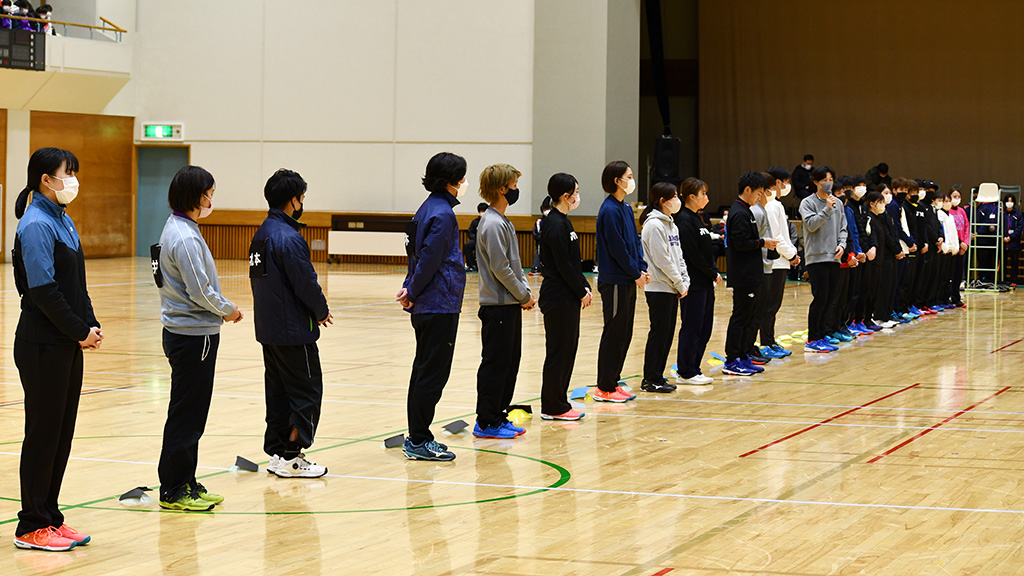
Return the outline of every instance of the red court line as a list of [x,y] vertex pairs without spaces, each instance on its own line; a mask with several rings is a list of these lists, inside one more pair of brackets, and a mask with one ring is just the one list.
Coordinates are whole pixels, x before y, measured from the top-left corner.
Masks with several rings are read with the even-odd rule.
[[805,428],[740,455],[741,458],[754,454],[760,451],[826,424],[847,415],[872,405],[905,391],[921,385],[919,382],[911,385],[856,407]]
[[872,459],[867,461],[867,463],[874,463],[886,456],[905,446],[915,440],[927,434],[948,422],[971,410],[993,398],[1009,390],[1012,386],[1007,386],[1002,389],[980,401],[948,417],[942,421],[926,429],[905,441],[886,451]]
[[674,570],[674,568],[666,568],[652,575],[653,576],[663,576]]
[[990,352],[990,354],[1002,351],[1003,350],[1021,342],[1024,341],[1024,338],[1015,341],[1009,344],[997,349]]

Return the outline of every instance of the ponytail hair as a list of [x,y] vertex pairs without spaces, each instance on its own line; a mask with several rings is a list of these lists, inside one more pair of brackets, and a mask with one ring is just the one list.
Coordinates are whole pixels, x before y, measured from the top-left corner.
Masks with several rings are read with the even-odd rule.
[[652,187],[649,194],[649,201],[647,206],[641,214],[639,220],[642,226],[647,219],[654,210],[660,210],[663,203],[668,201],[678,196],[678,190],[675,185],[669,182],[659,182]]
[[15,205],[15,215],[17,219],[21,218],[27,208],[30,194],[40,191],[41,179],[44,174],[52,176],[64,165],[67,173],[76,173],[79,169],[79,163],[74,154],[67,150],[49,147],[36,150],[31,157],[28,165],[27,174],[28,178],[26,186],[18,195]]

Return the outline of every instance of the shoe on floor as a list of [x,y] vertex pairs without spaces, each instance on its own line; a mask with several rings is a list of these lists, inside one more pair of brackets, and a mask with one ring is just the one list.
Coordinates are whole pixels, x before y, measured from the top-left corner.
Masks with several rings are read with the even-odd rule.
[[196,492],[199,498],[206,501],[216,504],[220,504],[224,501],[224,497],[222,495],[211,493],[209,493],[206,489],[201,483],[197,483]]
[[163,509],[185,511],[210,511],[216,504],[200,498],[196,491],[192,489],[189,485],[184,485],[176,494],[165,499],[162,497],[158,505]]
[[582,419],[586,413],[571,409],[563,414],[555,415],[541,414],[541,418],[544,420],[570,421],[574,421]]
[[511,430],[518,436],[526,433],[526,429],[518,426],[507,420],[502,423],[502,427]]
[[637,395],[623,389],[620,384],[616,389],[617,392],[627,397],[627,400],[635,400],[637,397]]
[[77,542],[71,539],[61,536],[57,528],[49,526],[20,536],[15,536],[13,543],[17,548],[50,551],[66,551],[70,550],[76,546]]
[[747,368],[741,360],[737,359],[727,362],[723,367],[723,373],[726,374],[736,376],[752,376],[755,372]]
[[751,364],[759,366],[767,364],[771,361],[771,358],[766,357],[759,355],[751,354],[747,356],[747,359]]
[[490,426],[482,427],[479,422],[476,422],[472,433],[474,437],[481,438],[485,438],[508,439],[515,438],[518,434],[514,431],[503,426]]
[[817,340],[813,341],[809,341],[805,343],[804,352],[820,353],[827,353],[833,351],[835,347],[822,340]]
[[592,393],[592,395],[595,401],[603,402],[624,403],[631,399],[629,396],[620,392],[618,388],[614,391],[610,392],[604,391],[596,387]]
[[269,473],[274,473],[279,466],[280,465],[281,457],[275,454],[271,456],[270,460],[267,465],[266,471]]
[[79,532],[73,529],[66,524],[62,524],[59,528],[56,529],[59,535],[63,537],[74,541],[78,545],[87,545],[91,540],[91,536]]
[[750,356],[739,361],[742,365],[750,371],[756,374],[765,372],[765,369],[761,366],[756,364],[752,361]]
[[327,468],[312,462],[306,459],[304,454],[300,453],[295,458],[289,459],[282,457],[278,469],[275,471],[275,475],[281,478],[318,478],[324,476],[327,472]]
[[644,379],[641,384],[641,389],[646,392],[657,393],[668,393],[673,392],[677,387],[665,381],[651,381]]
[[680,385],[697,386],[705,386],[713,383],[715,379],[699,373],[689,378],[677,378],[676,383]]
[[433,440],[427,441],[418,445],[412,443],[411,439],[407,438],[403,446],[403,452],[406,457],[411,460],[450,461],[455,459],[455,454],[447,450],[446,446]]

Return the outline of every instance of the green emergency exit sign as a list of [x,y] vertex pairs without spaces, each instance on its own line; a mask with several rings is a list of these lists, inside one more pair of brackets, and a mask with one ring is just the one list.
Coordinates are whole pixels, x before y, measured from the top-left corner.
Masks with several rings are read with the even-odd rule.
[[160,124],[158,123],[144,123],[142,126],[142,140],[163,140],[178,141],[183,140],[183,125],[179,123]]

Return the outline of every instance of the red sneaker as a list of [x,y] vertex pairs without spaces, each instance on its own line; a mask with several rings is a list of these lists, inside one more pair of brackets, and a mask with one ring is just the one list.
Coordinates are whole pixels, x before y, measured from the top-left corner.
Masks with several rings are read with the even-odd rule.
[[57,529],[50,527],[46,527],[20,536],[15,536],[13,541],[16,548],[50,551],[68,551],[75,547],[77,543],[73,540],[61,536]]
[[541,418],[544,420],[575,421],[584,417],[586,413],[571,409],[563,414],[555,415],[541,414]]
[[79,532],[64,524],[56,530],[60,536],[75,541],[77,545],[83,545],[88,544],[91,540],[91,536]]
[[608,392],[602,390],[596,387],[592,395],[595,401],[603,402],[624,403],[631,399],[629,396],[618,391]]

